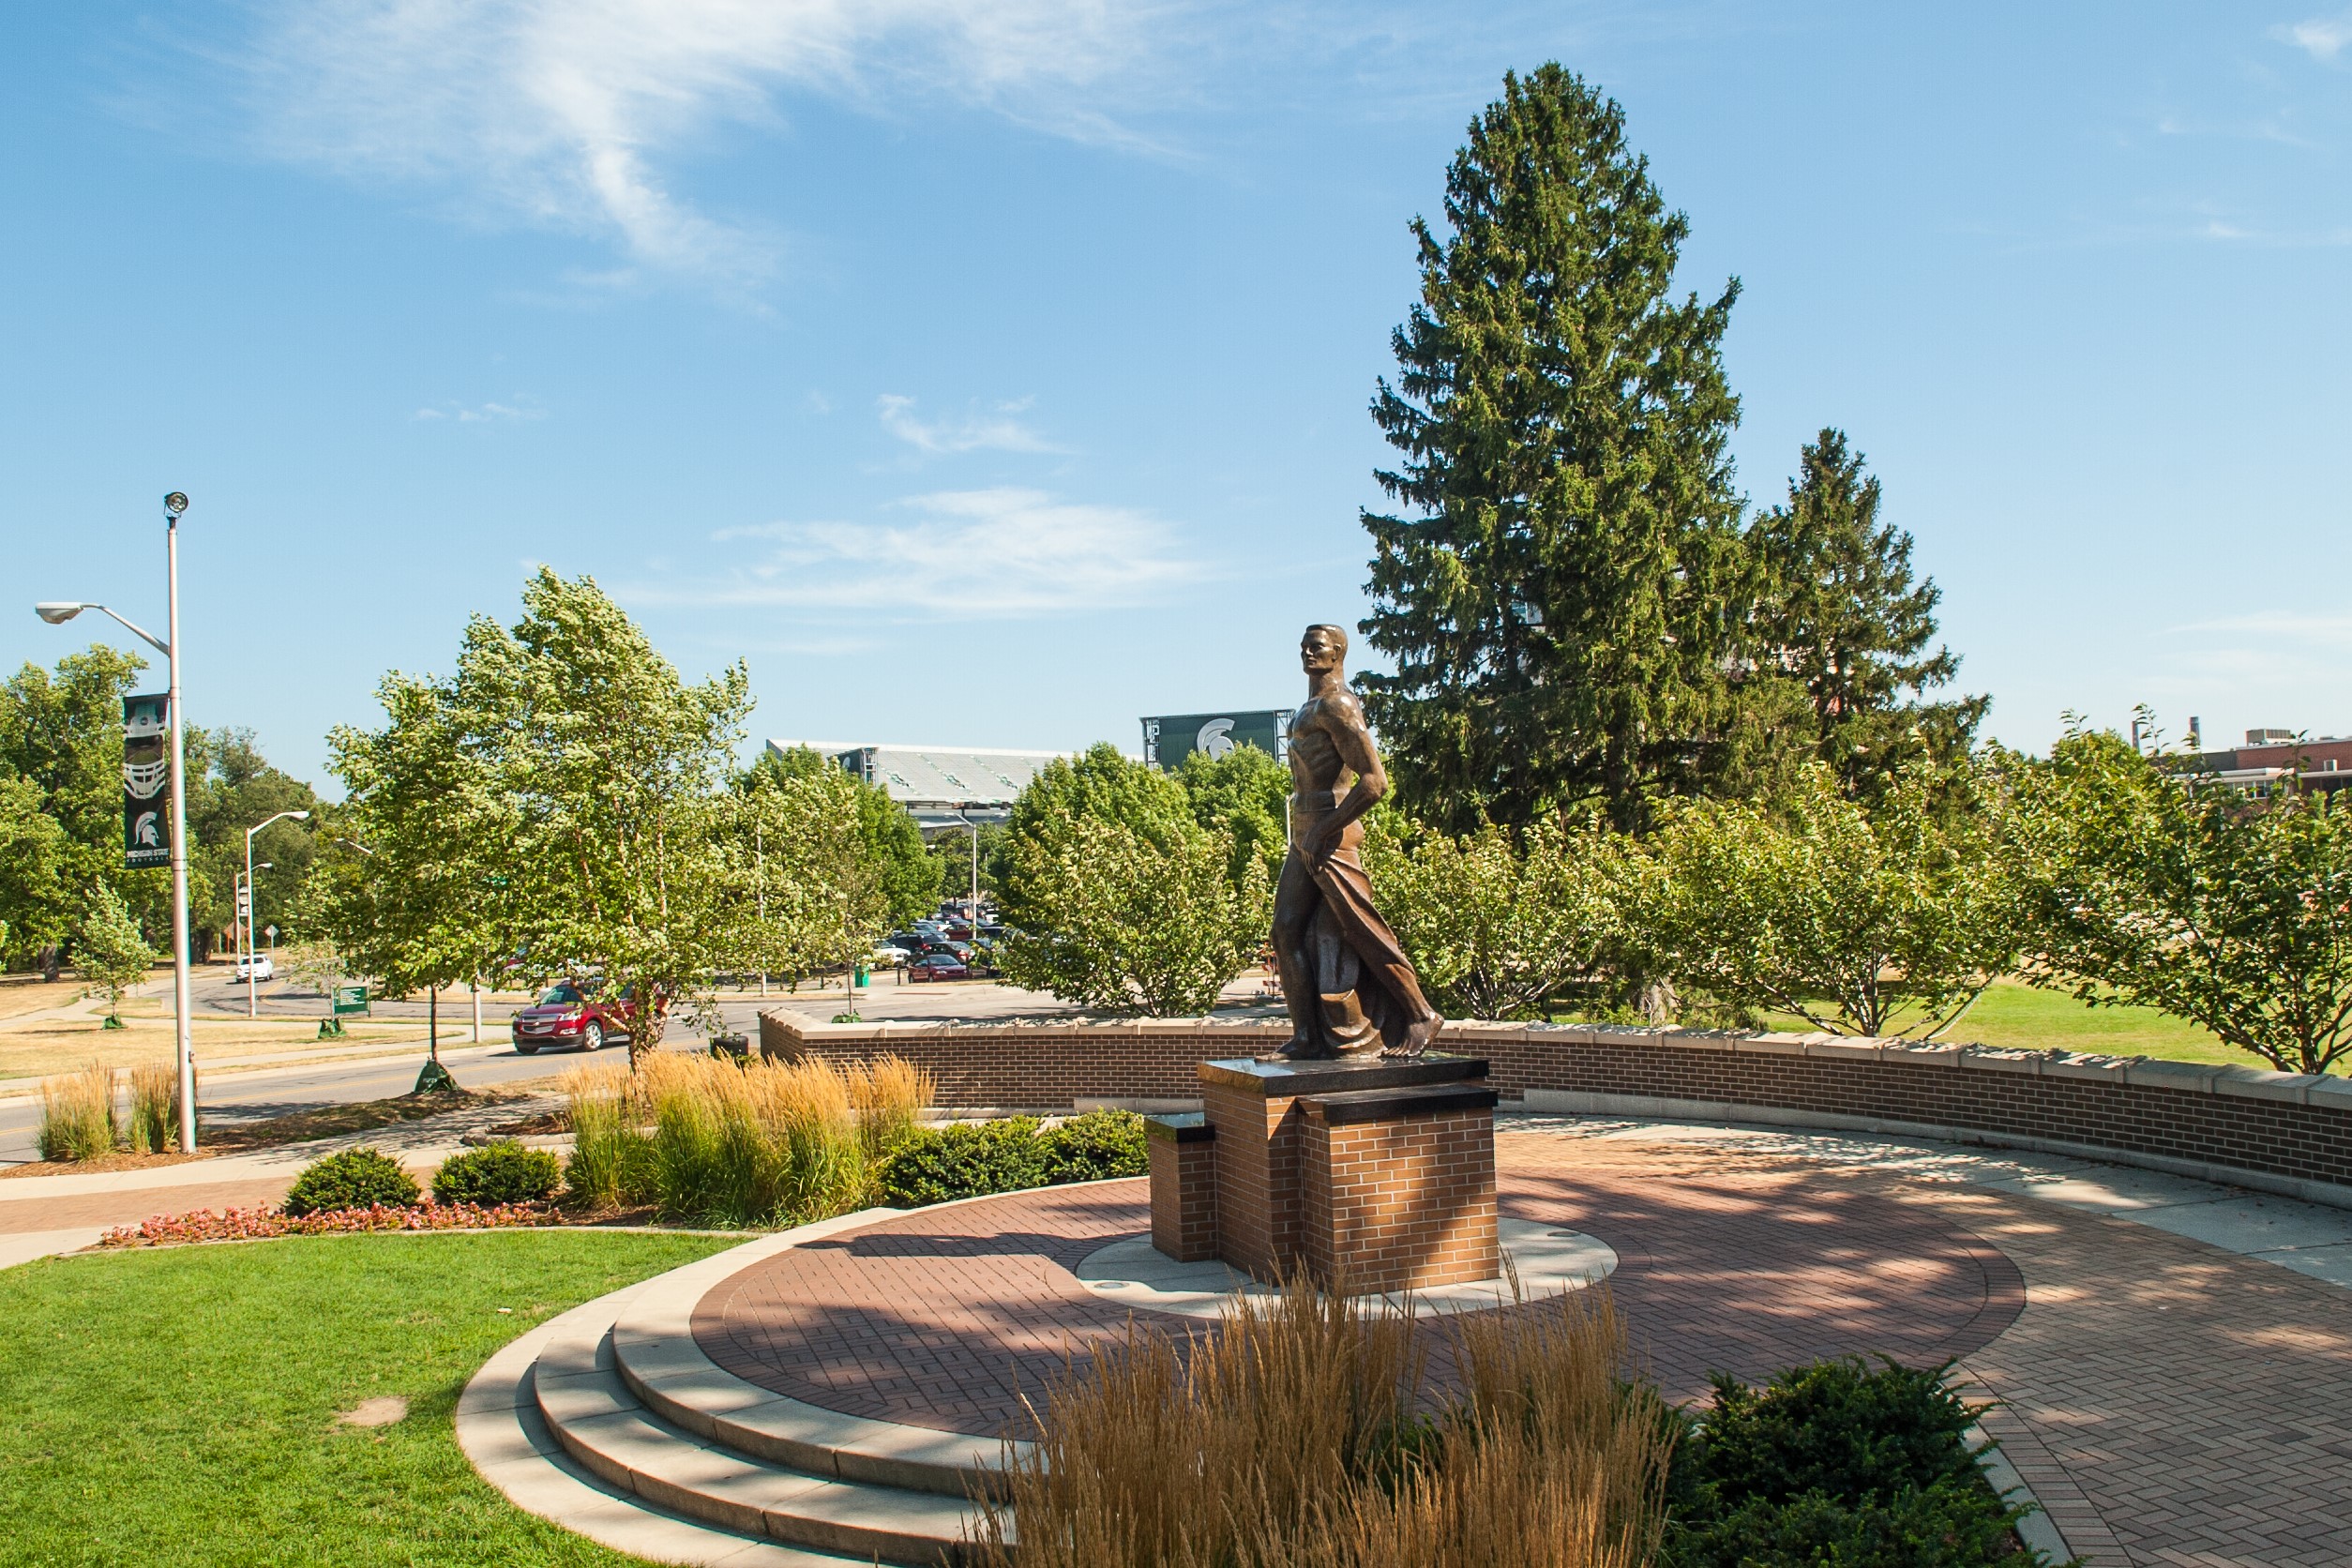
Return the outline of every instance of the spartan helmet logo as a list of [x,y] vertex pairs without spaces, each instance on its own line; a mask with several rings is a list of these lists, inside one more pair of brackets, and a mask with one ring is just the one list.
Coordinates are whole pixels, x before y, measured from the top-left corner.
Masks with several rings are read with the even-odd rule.
[[1235,744],[1229,733],[1235,721],[1229,717],[1218,717],[1202,726],[1197,735],[1196,747],[1214,760],[1221,759],[1235,749]]
[[150,810],[141,813],[135,820],[133,830],[133,843],[135,848],[145,849],[161,849],[158,822],[158,812]]
[[162,788],[168,777],[168,761],[158,760],[151,762],[137,762],[126,761],[123,765],[123,776],[126,789],[134,799],[152,799]]

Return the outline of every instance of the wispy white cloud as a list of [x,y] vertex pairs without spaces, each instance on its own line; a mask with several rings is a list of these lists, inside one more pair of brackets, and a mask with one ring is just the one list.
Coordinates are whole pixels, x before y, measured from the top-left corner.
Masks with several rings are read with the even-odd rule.
[[511,404],[493,401],[469,406],[451,401],[417,409],[411,419],[418,422],[449,421],[464,424],[481,424],[533,421],[545,417],[545,410],[530,399],[519,399]]
[[2352,41],[2352,8],[2331,18],[2323,17],[2272,27],[2268,36],[2301,49],[2322,64],[2332,64]]
[[773,271],[778,241],[757,225],[710,216],[677,192],[667,162],[726,126],[775,124],[776,94],[797,90],[878,105],[917,98],[982,106],[1065,136],[1117,141],[1128,136],[1093,103],[1095,87],[1143,57],[1167,0],[331,0],[276,11],[244,54],[266,147],[355,176],[398,178],[466,192],[482,214],[613,235],[635,265],[741,286]]
[[1050,443],[1017,417],[1030,407],[1032,400],[1000,403],[986,412],[973,414],[960,420],[922,421],[914,413],[915,400],[904,396],[883,395],[876,400],[881,422],[891,434],[926,454],[954,454],[984,449],[1050,454],[1063,449]]
[[641,583],[627,596],[647,604],[785,609],[927,620],[984,619],[1131,608],[1207,575],[1200,562],[1185,556],[1172,529],[1149,515],[1125,508],[1066,501],[1038,490],[1008,488],[931,493],[895,504],[908,520],[875,524],[788,521],[717,530],[713,543],[766,542],[761,557],[699,580]]

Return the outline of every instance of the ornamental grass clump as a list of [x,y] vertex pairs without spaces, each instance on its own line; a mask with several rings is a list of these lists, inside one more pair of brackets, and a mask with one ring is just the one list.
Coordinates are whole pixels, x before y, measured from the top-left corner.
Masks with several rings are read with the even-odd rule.
[[1549,1568],[1636,1568],[1651,1560],[1662,1530],[1664,1481],[1675,1428],[1654,1389],[1621,1380],[1625,1334],[1604,1291],[1591,1290],[1440,1330],[1463,1387],[1450,1394],[1428,1384],[1423,1334],[1410,1318],[1291,1280],[1272,1301],[1241,1300],[1215,1331],[1179,1343],[1160,1330],[1132,1322],[1126,1339],[1069,1368],[1034,1417],[1034,1448],[1013,1459],[1007,1500],[984,1503],[978,1555],[993,1568],[1009,1568],[1016,1515],[1021,1568],[1200,1568],[1280,1563],[1289,1568],[1480,1568],[1499,1562]]
[[42,1160],[77,1161],[100,1157],[114,1151],[118,1130],[114,1096],[113,1070],[95,1063],[83,1070],[51,1076],[41,1083],[41,1119],[36,1140]]
[[731,1063],[671,1053],[646,1057],[635,1069],[577,1069],[565,1078],[576,1144],[570,1173],[570,1189],[584,1202],[600,1208],[650,1203],[668,1218],[725,1225],[801,1223],[854,1209],[869,1198],[876,1161],[912,1134],[915,1115],[932,1091],[926,1076],[897,1059],[844,1068],[822,1061]]
[[173,1147],[178,1110],[177,1076],[171,1063],[148,1063],[130,1069],[130,1112],[127,1129],[130,1149],[139,1153],[164,1153]]

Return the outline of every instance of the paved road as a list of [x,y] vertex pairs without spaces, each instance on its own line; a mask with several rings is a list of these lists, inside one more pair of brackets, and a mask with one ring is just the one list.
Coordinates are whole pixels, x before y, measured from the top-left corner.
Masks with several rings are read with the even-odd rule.
[[[406,1093],[413,1088],[425,1055],[421,1045],[411,1052],[346,1063],[313,1062],[279,1068],[225,1071],[205,1078],[198,1100],[207,1120],[221,1123],[257,1119]],[[471,1046],[466,1026],[444,1030],[444,1061],[461,1086],[470,1087],[518,1080],[550,1079],[586,1058],[575,1050],[521,1056],[485,1022],[485,1038],[498,1043]],[[38,1098],[23,1097],[0,1102],[0,1165],[33,1160],[39,1110]],[[747,1033],[756,1032],[757,997],[724,1005],[731,1027]],[[696,1043],[683,1024],[673,1023],[668,1034],[671,1048],[694,1048]],[[607,1048],[611,1060],[624,1060],[618,1048]]]

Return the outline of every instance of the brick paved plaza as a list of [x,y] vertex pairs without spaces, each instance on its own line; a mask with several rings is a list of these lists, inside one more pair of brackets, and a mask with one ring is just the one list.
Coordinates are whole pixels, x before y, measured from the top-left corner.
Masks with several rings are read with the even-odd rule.
[[[1958,1357],[1964,1376],[2008,1404],[1986,1421],[2076,1550],[2091,1564],[2345,1563],[2352,1550],[2352,1297],[2342,1287],[2162,1230],[1983,1184],[1817,1157],[1784,1139],[1752,1147],[1661,1130],[1569,1123],[1498,1137],[1505,1216],[1570,1226],[1610,1244],[1621,1261],[1608,1285],[1632,1325],[1638,1353],[1672,1398],[1696,1398],[1715,1368],[1751,1379],[1823,1354],[1886,1354],[1914,1364]],[[985,1435],[1008,1428],[1072,1352],[1126,1332],[1126,1310],[1085,1290],[1069,1271],[1100,1244],[1150,1229],[1144,1182],[1028,1193],[891,1220],[767,1259],[710,1291],[693,1317],[695,1339],[719,1366],[764,1388],[849,1414]]]

